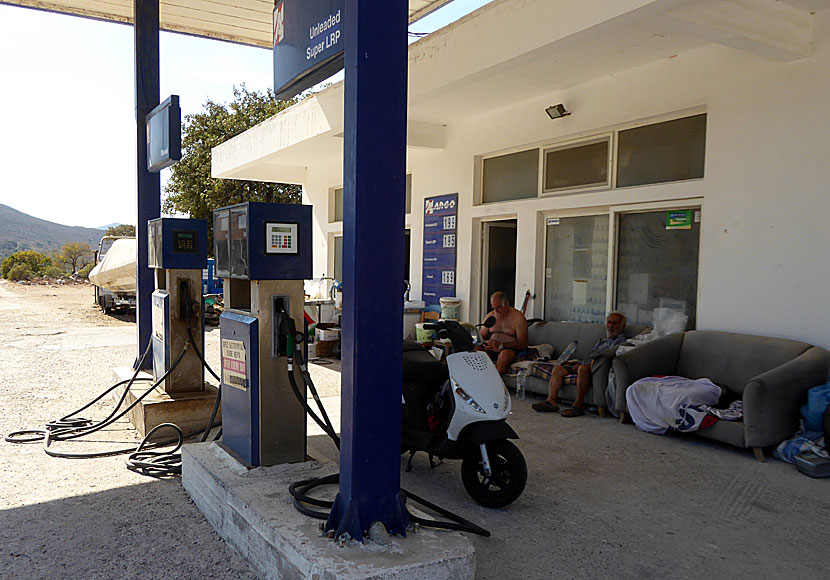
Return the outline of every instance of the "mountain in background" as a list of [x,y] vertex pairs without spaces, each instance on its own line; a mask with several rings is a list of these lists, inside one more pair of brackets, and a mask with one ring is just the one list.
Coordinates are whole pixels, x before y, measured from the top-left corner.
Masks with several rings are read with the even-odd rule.
[[115,227],[121,225],[123,225],[118,222],[114,222],[112,223],[94,228],[94,229],[103,230],[105,231],[112,227]]
[[0,204],[0,261],[18,251],[33,250],[46,254],[70,242],[87,242],[93,250],[97,249],[99,241],[105,232],[100,229],[68,226],[51,222],[28,215],[5,205]]

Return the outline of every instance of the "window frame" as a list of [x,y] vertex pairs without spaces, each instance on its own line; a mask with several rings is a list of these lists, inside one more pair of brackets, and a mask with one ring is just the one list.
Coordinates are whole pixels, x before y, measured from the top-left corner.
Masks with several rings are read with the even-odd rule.
[[[541,181],[543,158],[541,153],[542,149],[539,145],[525,145],[482,155],[475,156],[474,165],[474,170],[477,174],[477,178],[475,181],[474,205],[489,205],[520,202],[539,198],[542,185]],[[536,192],[534,196],[498,201],[484,201],[484,165],[486,160],[531,151],[534,149],[537,153]]]
[[[613,311],[617,306],[615,302],[617,294],[618,278],[617,280],[619,220],[621,215],[641,213],[649,213],[657,211],[682,210],[688,209],[699,212],[703,223],[704,201],[702,197],[695,198],[613,206],[609,208],[609,225],[611,229],[609,233],[609,253],[607,278],[611,283],[607,285],[606,308],[607,313]],[[703,261],[703,232],[701,231],[701,243],[698,254],[698,282],[696,290],[696,303],[697,319],[700,319],[700,305],[701,277],[700,266]]]
[[[541,163],[540,190],[539,194],[540,198],[613,189],[616,152],[616,131],[609,131],[568,141],[552,143],[541,147]],[[606,142],[608,147],[607,151],[606,166],[607,175],[605,183],[595,183],[578,186],[572,186],[549,189],[545,189],[547,170],[546,157],[549,152],[571,149],[602,142]]]
[[[540,211],[542,231],[540,252],[541,292],[542,301],[540,316],[544,318],[544,314],[546,309],[547,279],[545,271],[545,265],[547,260],[548,228],[547,222],[549,218],[561,219],[568,218],[608,216],[609,226],[608,250],[607,263],[611,263],[613,247],[611,235],[616,230],[612,228],[613,218],[612,207],[594,207],[569,210],[554,210]],[[607,278],[606,289],[606,311],[611,312],[608,308],[609,288],[611,287],[610,278]]]

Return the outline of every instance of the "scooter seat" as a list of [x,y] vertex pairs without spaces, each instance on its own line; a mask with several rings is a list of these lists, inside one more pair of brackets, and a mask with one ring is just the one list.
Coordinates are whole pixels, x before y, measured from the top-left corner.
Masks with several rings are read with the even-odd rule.
[[449,377],[449,372],[446,364],[439,361],[431,354],[422,347],[416,343],[411,341],[405,341],[403,347],[403,382],[408,383],[417,383],[441,386]]

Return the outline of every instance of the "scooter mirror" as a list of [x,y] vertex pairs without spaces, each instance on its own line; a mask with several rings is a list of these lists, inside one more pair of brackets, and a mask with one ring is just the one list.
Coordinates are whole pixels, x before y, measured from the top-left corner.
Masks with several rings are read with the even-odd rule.
[[484,321],[482,325],[486,328],[491,328],[495,325],[496,321],[495,317],[491,316]]

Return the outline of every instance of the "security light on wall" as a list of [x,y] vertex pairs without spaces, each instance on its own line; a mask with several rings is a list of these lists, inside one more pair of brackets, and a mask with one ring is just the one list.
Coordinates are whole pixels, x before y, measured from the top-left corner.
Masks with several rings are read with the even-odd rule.
[[555,119],[566,116],[570,115],[571,113],[565,109],[564,105],[560,103],[549,107],[544,110],[551,119]]

